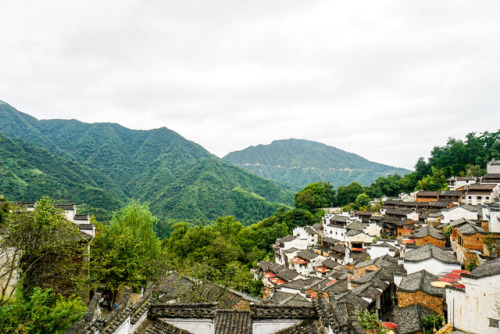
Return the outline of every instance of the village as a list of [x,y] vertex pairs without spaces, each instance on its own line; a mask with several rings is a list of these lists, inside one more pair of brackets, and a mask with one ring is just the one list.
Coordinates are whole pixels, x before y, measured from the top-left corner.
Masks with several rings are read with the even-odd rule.
[[434,325],[440,329],[437,333],[498,333],[500,325],[500,229],[500,161],[494,160],[487,165],[487,173],[479,180],[473,177],[452,177],[447,180],[449,191],[419,191],[409,194],[402,194],[397,198],[383,198],[379,213],[359,211],[347,212],[331,209],[321,222],[312,226],[296,227],[291,235],[275,241],[275,262],[263,261],[253,275],[263,279],[264,285],[264,299],[280,305],[306,305],[313,299],[326,299],[332,308],[342,308],[351,312],[367,310],[376,313],[386,326],[401,334],[424,333],[422,319],[427,316],[443,316],[444,322]]
[[[262,298],[256,298],[218,284],[206,282],[169,271],[158,285],[150,285],[138,294],[127,289],[121,293],[111,313],[102,315],[103,292],[96,292],[90,301],[87,312],[67,333],[151,334],[168,333],[326,333],[336,334],[369,332],[361,319],[362,315],[376,315],[382,325],[373,333],[425,334],[431,320],[433,333],[500,333],[500,160],[492,160],[487,166],[487,172],[482,178],[466,177],[452,177],[447,180],[449,191],[417,191],[394,198],[386,197],[372,201],[380,207],[379,212],[359,211],[344,212],[339,208],[326,208],[320,223],[295,228],[292,235],[277,239],[274,245],[274,261],[261,261],[253,271],[254,279],[263,281]],[[78,215],[76,205],[59,205],[68,219],[79,228],[82,240],[90,247],[97,231],[89,215]],[[28,211],[32,211],[37,203],[24,203]],[[15,277],[9,284],[15,285]]]

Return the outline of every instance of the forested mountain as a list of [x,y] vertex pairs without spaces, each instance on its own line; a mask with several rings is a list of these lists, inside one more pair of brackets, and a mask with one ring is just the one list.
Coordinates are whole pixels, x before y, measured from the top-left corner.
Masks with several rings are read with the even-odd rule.
[[229,153],[223,159],[235,165],[265,178],[273,180],[293,191],[297,191],[309,184],[320,181],[328,181],[335,187],[353,182],[357,182],[363,185],[369,185],[379,177],[397,173],[402,175],[411,172],[405,169],[393,167],[369,161],[361,156],[338,149],[318,142],[296,139],[277,140],[268,145],[253,146],[240,151]]
[[0,193],[12,200],[27,202],[36,201],[48,194],[65,202],[75,202],[83,204],[81,208],[85,210],[91,210],[95,214],[102,217],[108,217],[110,211],[117,210],[125,204],[126,196],[108,177],[94,170],[67,159],[53,155],[48,151],[18,139],[10,139],[0,133]]
[[[137,199],[149,203],[153,212],[162,218],[202,221],[214,220],[221,215],[233,215],[243,222],[252,223],[269,216],[282,204],[292,204],[293,198],[292,194],[271,181],[260,178],[219,159],[197,144],[187,140],[178,134],[166,128],[151,130],[132,130],[113,123],[99,123],[89,124],[74,120],[38,120],[17,110],[5,103],[0,102],[0,132],[6,137],[0,144],[5,153],[0,156],[2,173],[9,176],[5,182],[11,186],[0,188],[0,192],[10,200],[34,200],[43,195],[48,195],[55,199],[68,199],[83,205],[90,201],[90,197],[75,196],[73,191],[65,190],[70,179],[66,174],[81,175],[75,183],[104,191],[110,200],[91,206],[107,213],[116,209],[115,203],[122,203],[130,199]],[[52,165],[51,181],[55,185],[50,187],[37,186],[36,195],[28,195],[30,187],[42,182],[35,176],[29,177],[29,170],[42,170],[45,165]],[[7,160],[9,155],[20,161],[27,161],[30,165],[19,163],[16,170]],[[27,183],[24,192],[16,191],[13,185],[17,183]],[[29,154],[37,154],[40,158],[34,161]],[[30,147],[21,153],[19,146]],[[74,167],[65,169],[66,165]],[[23,140],[8,140],[7,138]]]

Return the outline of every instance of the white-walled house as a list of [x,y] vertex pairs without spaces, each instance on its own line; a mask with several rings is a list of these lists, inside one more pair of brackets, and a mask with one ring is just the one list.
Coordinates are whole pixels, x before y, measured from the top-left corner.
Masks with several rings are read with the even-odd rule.
[[481,205],[486,204],[493,203],[498,197],[500,193],[500,184],[475,184],[461,188],[464,192],[461,202],[466,204],[475,205]]
[[488,209],[483,209],[483,212],[487,214],[485,215],[488,219],[488,227],[489,231],[487,232],[500,233],[500,201],[495,203]]
[[427,244],[417,248],[406,253],[404,260],[404,267],[409,275],[410,274],[421,270],[425,270],[435,275],[438,275],[456,270],[460,270],[461,266],[453,253],[444,250],[432,244]]
[[392,256],[394,257],[396,253],[399,249],[393,245],[392,245],[384,240],[378,240],[376,243],[372,244],[368,247],[367,246],[367,251],[371,259],[373,259],[387,255]]
[[275,262],[280,264],[287,265],[285,257],[285,251],[292,248],[303,249],[307,249],[307,239],[296,238],[296,236],[288,235],[288,236],[278,239],[274,245],[275,255]]
[[500,174],[500,160],[492,159],[491,161],[487,163],[487,174]]
[[316,231],[313,227],[309,226],[301,226],[299,227],[295,227],[293,230],[293,236],[297,237],[299,239],[305,240],[306,242],[307,247],[314,247],[318,242],[318,231]]
[[446,287],[447,321],[452,322],[454,328],[467,333],[488,334],[500,334],[500,258],[487,262],[473,270],[470,274],[462,274],[461,280],[465,288],[463,289],[450,286]]
[[346,233],[347,231],[345,227],[350,222],[349,217],[341,215],[330,215],[324,217],[322,222],[323,226],[324,236],[326,238],[331,238],[336,239],[342,241],[346,241]]
[[466,176],[468,177],[450,177],[448,180],[447,178],[448,188],[453,191],[464,186],[477,183],[476,182],[476,178],[471,176]]
[[474,219],[472,220],[478,219],[479,212],[482,211],[480,207],[469,205],[460,205],[462,206],[457,206],[447,209],[441,211],[442,218],[440,222],[445,224],[450,222],[461,218],[468,219]]

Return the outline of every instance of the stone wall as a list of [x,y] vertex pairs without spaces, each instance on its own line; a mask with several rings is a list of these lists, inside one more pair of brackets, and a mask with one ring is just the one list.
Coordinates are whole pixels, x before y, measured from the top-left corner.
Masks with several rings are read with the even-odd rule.
[[483,235],[478,233],[471,235],[460,235],[462,240],[462,246],[467,249],[471,250],[475,250],[482,251],[483,249]]
[[429,295],[422,291],[412,292],[412,293],[400,291],[397,292],[398,300],[398,304],[399,308],[409,306],[416,304],[420,304],[437,313],[438,314],[443,315],[444,302],[444,298],[442,297],[433,296]]
[[446,243],[446,240],[439,240],[430,236],[427,236],[423,238],[415,238],[415,242],[416,246],[422,246],[429,243],[434,245],[438,247],[444,248]]

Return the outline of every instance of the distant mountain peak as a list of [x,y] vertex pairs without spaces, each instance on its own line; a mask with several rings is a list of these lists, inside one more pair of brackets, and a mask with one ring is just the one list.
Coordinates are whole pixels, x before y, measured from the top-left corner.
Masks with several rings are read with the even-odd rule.
[[358,182],[364,185],[369,185],[379,177],[397,173],[403,175],[410,171],[403,169],[372,162],[358,155],[319,142],[303,139],[291,138],[276,140],[267,145],[260,145],[249,147],[243,150],[229,153],[223,159],[260,176],[273,180],[294,191],[300,190],[309,183],[321,181],[327,181],[336,187],[340,185],[346,185],[354,181]]

